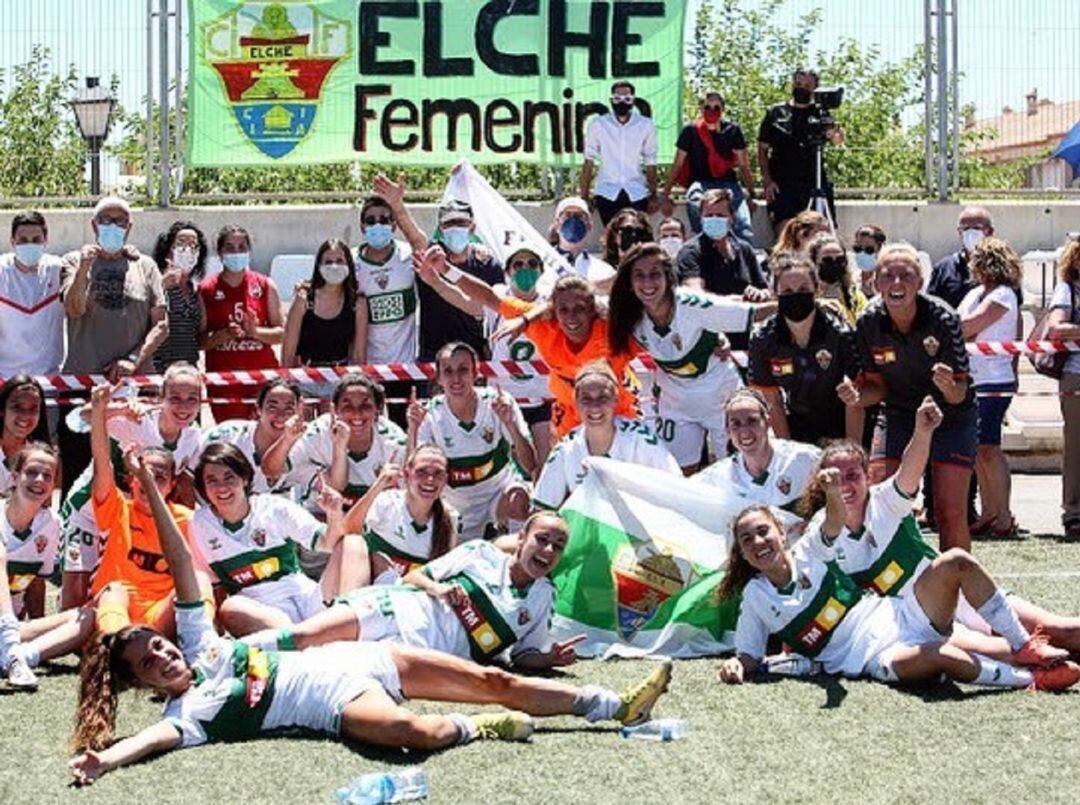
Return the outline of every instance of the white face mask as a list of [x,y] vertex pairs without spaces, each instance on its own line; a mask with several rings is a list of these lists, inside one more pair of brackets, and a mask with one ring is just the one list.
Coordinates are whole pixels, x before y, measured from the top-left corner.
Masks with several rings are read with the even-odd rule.
[[320,273],[328,285],[341,285],[347,278],[349,271],[348,265],[343,263],[323,263],[320,267]]
[[968,228],[962,230],[961,235],[964,248],[968,253],[972,252],[980,242],[984,239],[985,235],[981,229]]
[[659,244],[672,259],[676,258],[683,245],[683,239],[677,236],[667,236],[660,239]]
[[172,250],[171,261],[175,267],[183,271],[190,271],[197,263],[199,254],[198,249],[188,246],[177,246]]

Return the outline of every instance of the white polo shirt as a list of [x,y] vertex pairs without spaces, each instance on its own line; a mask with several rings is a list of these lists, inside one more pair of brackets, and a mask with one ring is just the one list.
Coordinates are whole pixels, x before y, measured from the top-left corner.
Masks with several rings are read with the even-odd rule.
[[33,375],[58,373],[64,354],[64,308],[59,296],[62,263],[58,256],[44,254],[33,272],[23,272],[16,267],[13,253],[0,254],[0,376],[8,377],[21,372]]
[[625,124],[619,123],[612,112],[590,119],[586,129],[584,151],[584,158],[599,162],[595,191],[596,195],[613,201],[624,189],[632,201],[637,201],[649,194],[641,166],[656,166],[658,152],[656,126],[651,119],[634,111]]

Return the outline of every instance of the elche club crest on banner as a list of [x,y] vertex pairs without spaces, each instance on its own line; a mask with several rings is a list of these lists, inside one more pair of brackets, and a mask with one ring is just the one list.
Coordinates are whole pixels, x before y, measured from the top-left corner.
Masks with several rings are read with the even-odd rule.
[[206,25],[202,29],[200,58],[214,68],[221,79],[227,100],[245,136],[265,155],[277,159],[291,152],[310,132],[317,113],[323,85],[333,68],[350,55],[352,23],[329,16],[311,3],[286,2],[245,2]]

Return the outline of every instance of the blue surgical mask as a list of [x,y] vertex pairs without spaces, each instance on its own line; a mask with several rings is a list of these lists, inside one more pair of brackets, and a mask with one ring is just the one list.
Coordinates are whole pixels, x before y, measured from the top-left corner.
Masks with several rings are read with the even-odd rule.
[[468,227],[448,227],[441,230],[442,236],[442,240],[451,253],[458,254],[464,251],[469,243],[470,235],[470,231]]
[[381,250],[391,243],[393,236],[393,227],[388,224],[372,224],[365,227],[363,232],[365,241],[372,249]]
[[126,237],[126,229],[115,224],[99,224],[97,231],[97,243],[106,253],[114,253],[120,251],[123,247]]
[[23,265],[29,267],[36,266],[43,255],[45,250],[45,245],[40,243],[24,243],[15,245],[14,250],[17,261]]
[[876,254],[872,254],[863,252],[855,252],[855,262],[859,270],[865,272],[870,272],[876,270],[876,262],[877,258]]
[[250,253],[246,252],[238,253],[227,253],[221,256],[222,265],[226,270],[234,272],[241,272],[249,268],[250,264]]
[[586,237],[588,230],[586,222],[580,216],[573,216],[566,219],[560,227],[560,234],[565,243],[574,244],[580,243]]
[[705,216],[701,221],[703,233],[711,239],[716,240],[723,238],[728,234],[729,226],[727,217],[721,216]]

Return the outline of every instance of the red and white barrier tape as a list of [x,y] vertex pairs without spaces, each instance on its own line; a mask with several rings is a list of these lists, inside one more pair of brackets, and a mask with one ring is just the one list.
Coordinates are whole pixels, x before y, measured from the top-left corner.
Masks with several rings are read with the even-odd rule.
[[[397,363],[342,367],[275,368],[203,373],[204,382],[211,387],[228,385],[259,386],[275,377],[284,377],[300,382],[333,383],[346,373],[361,372],[382,381],[426,381],[434,378],[434,365],[430,363],[404,364]],[[987,356],[1008,356],[1074,352],[1080,352],[1080,341],[1027,341],[1023,342],[969,342],[966,346],[969,354]],[[526,379],[530,375],[548,376],[551,372],[546,363],[540,360],[518,362],[512,361],[480,362],[478,372],[486,378]],[[68,392],[89,389],[107,381],[102,374],[62,374],[35,378],[47,391]],[[651,371],[657,368],[652,356],[642,355],[630,362],[633,369]],[[161,375],[139,375],[127,379],[138,386],[160,385]],[[747,367],[746,351],[731,352],[732,359],[741,367]]]

